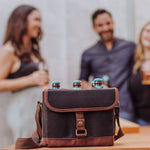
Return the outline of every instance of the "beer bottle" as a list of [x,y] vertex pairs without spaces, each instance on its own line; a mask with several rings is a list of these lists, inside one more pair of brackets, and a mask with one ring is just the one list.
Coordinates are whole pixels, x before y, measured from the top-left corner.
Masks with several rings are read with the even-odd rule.
[[103,79],[101,78],[95,78],[94,81],[94,86],[97,88],[103,88],[103,85],[102,87],[103,83]]
[[106,86],[110,87],[110,83],[109,76],[108,75],[104,75],[102,76],[103,82],[103,84],[108,85]]
[[94,83],[94,79],[92,82],[91,80],[91,86],[94,87],[95,87]]
[[60,89],[60,82],[58,81],[53,81],[52,84],[52,89]]
[[80,91],[81,87],[81,81],[79,80],[74,80],[73,83],[73,89],[79,89]]

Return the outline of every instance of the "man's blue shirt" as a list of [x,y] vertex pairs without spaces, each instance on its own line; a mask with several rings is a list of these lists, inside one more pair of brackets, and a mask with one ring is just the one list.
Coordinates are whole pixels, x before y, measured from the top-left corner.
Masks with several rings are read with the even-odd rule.
[[129,86],[128,81],[132,71],[133,59],[134,52],[135,48],[135,44],[132,42],[116,38],[114,41],[112,49],[109,52],[103,42],[98,41],[95,45],[85,51],[82,56],[81,66],[81,70],[80,79],[87,80],[87,82],[90,75],[92,75],[94,79],[95,78],[99,78],[103,76],[104,75],[108,75],[110,79],[110,83],[111,87],[117,87],[119,90],[119,98],[121,106],[121,110],[124,111],[132,112],[133,110],[133,106],[131,97],[130,92],[128,86]]

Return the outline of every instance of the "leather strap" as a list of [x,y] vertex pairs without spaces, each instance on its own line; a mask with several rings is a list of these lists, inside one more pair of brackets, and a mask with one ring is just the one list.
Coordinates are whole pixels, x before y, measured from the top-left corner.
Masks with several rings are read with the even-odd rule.
[[15,149],[25,149],[38,148],[43,147],[40,144],[40,143],[42,136],[42,104],[43,103],[39,102],[37,104],[36,110],[35,117],[37,128],[32,135],[32,137],[26,138],[18,138],[16,141],[15,145]]
[[40,148],[41,146],[35,142],[34,141],[31,137],[29,138],[18,138],[15,144],[15,149],[27,149],[36,148]]
[[114,136],[115,141],[124,135],[124,134],[121,128],[120,123],[119,116],[120,110],[120,106],[118,102],[118,106],[115,107],[115,124],[117,122],[118,127],[119,127],[117,135]]
[[35,117],[35,119],[37,127],[37,133],[40,140],[42,137],[42,116],[43,108],[43,104],[40,102],[38,102],[37,105]]
[[82,112],[76,112],[76,136],[79,138],[87,136],[87,130],[85,128],[85,122],[84,113]]

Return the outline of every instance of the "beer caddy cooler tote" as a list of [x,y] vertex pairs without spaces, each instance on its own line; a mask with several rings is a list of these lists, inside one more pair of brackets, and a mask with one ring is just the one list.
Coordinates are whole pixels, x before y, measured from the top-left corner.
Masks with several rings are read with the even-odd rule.
[[[110,146],[114,144],[114,141],[123,136],[123,133],[119,121],[119,97],[117,88],[109,88],[105,89],[105,88],[100,89],[92,88],[94,89],[85,90],[61,89],[57,90],[51,89],[45,89],[43,92],[43,103],[38,102],[37,106],[36,115],[35,115],[37,126],[37,130],[33,134],[31,138],[18,138],[16,142],[16,149],[21,148],[51,147],[84,146]],[[116,125],[117,123],[118,129],[116,135],[115,132]]]

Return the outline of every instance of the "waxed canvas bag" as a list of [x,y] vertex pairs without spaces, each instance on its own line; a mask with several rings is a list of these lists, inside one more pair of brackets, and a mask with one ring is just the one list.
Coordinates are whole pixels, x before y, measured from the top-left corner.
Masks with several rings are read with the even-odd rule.
[[[32,147],[63,147],[72,146],[70,147],[77,146],[110,146],[114,144],[114,141],[123,136],[123,133],[120,126],[119,119],[119,103],[118,88],[99,89],[93,88],[94,89],[86,90],[62,89],[58,90],[50,89],[45,89],[43,93],[43,104],[39,103],[37,107],[36,118],[37,126],[37,130],[29,141],[33,140]],[[117,133],[115,134],[116,123],[117,123],[118,129]],[[15,147],[20,148],[20,145]],[[17,142],[20,143],[20,141]]]

